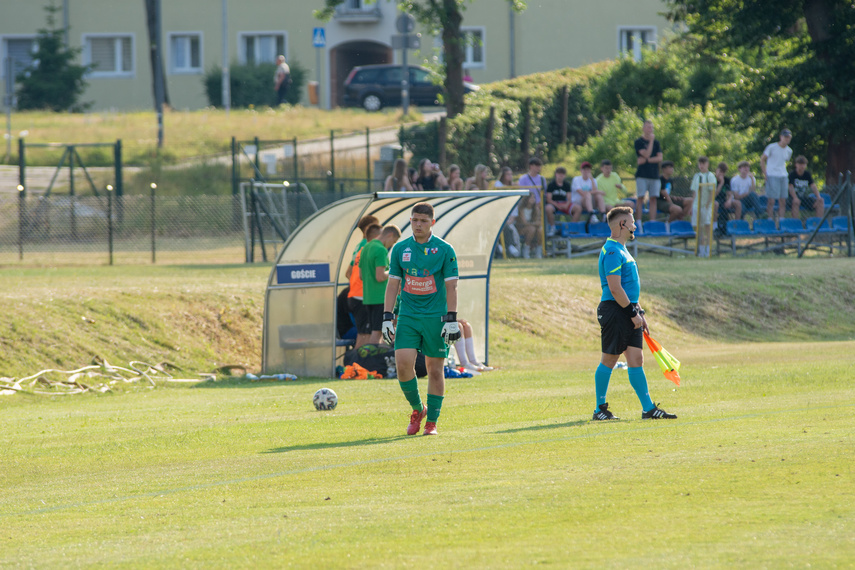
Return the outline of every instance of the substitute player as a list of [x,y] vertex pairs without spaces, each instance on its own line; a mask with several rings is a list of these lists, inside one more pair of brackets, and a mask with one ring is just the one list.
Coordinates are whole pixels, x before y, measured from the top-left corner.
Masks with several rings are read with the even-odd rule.
[[[435,222],[432,204],[422,202],[413,206],[410,221],[413,236],[395,244],[391,252],[388,282],[385,293],[382,332],[384,340],[395,348],[396,367],[400,386],[413,410],[407,430],[407,435],[414,435],[420,430],[422,418],[427,418],[423,435],[437,435],[436,423],[440,414],[445,389],[444,364],[449,348],[461,337],[457,319],[457,295],[458,269],[456,255],[452,246],[432,233],[431,229]],[[419,351],[424,353],[428,372],[427,405],[422,404],[415,369],[416,356]],[[400,301],[397,326],[393,323],[395,315],[391,312],[400,290]]]
[[642,419],[677,419],[676,415],[668,413],[654,405],[649,395],[647,381],[643,368],[642,333],[648,330],[644,312],[639,305],[640,281],[636,262],[625,247],[626,242],[634,240],[636,227],[632,209],[628,207],[616,207],[609,211],[607,218],[612,235],[602,248],[599,258],[599,274],[603,293],[597,311],[597,315],[601,330],[602,358],[595,374],[597,405],[592,420],[618,420],[607,407],[606,396],[612,370],[621,354],[625,354],[628,366],[629,380],[642,405]]

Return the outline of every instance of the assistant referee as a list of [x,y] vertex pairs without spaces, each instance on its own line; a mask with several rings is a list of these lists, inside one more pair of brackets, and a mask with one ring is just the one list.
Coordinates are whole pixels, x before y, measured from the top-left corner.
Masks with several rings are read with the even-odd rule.
[[595,373],[595,382],[597,405],[592,419],[596,421],[619,419],[608,408],[606,396],[612,371],[621,354],[625,354],[628,367],[629,380],[642,405],[642,419],[677,419],[676,415],[668,413],[653,403],[648,392],[648,385],[643,368],[642,333],[648,330],[644,312],[638,303],[640,292],[640,281],[636,262],[625,247],[626,242],[634,240],[636,227],[632,209],[628,207],[616,207],[609,211],[607,219],[612,234],[601,249],[598,263],[600,279],[603,293],[597,311],[597,316],[601,329],[602,357]]

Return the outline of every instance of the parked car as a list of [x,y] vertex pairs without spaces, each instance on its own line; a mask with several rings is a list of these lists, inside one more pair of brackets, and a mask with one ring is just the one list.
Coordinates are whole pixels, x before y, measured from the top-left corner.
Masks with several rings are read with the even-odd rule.
[[[344,106],[360,106],[369,111],[377,111],[386,106],[398,106],[402,104],[401,92],[402,66],[393,64],[380,64],[360,66],[353,68],[344,83]],[[409,72],[410,102],[413,106],[424,105],[429,106],[439,104],[438,97],[444,91],[441,83],[432,81],[432,73],[426,68],[419,66],[408,66]],[[464,81],[464,89],[466,93],[477,91],[480,87]]]

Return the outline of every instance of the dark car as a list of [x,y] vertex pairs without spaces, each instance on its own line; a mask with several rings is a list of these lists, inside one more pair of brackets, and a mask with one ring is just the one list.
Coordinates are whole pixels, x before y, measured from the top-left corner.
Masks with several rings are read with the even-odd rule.
[[[401,90],[402,66],[391,64],[358,66],[352,69],[344,83],[344,106],[360,106],[369,111],[376,111],[385,106],[397,106],[402,104]],[[443,91],[442,85],[433,81],[431,71],[420,66],[408,66],[409,72],[410,102],[414,106],[423,105],[429,106],[437,105],[439,96]],[[466,93],[477,91],[479,86],[464,82],[464,89]]]

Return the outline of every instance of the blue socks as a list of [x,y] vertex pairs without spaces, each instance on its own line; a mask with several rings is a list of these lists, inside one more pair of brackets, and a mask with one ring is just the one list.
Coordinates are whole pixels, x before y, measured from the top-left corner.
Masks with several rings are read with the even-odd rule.
[[599,411],[599,406],[606,403],[606,396],[612,371],[612,369],[600,363],[595,372],[595,386],[597,401],[597,408],[595,412]]
[[[648,411],[654,408],[654,405],[649,395],[646,377],[642,367],[629,367],[628,370],[629,381],[636,393],[642,405],[643,411]],[[598,402],[599,400],[599,382],[598,384]]]

